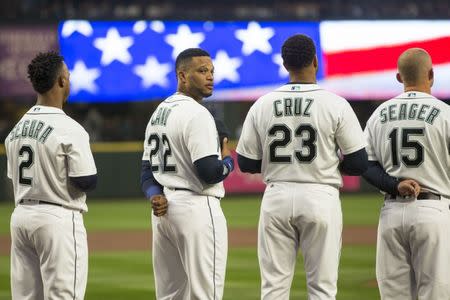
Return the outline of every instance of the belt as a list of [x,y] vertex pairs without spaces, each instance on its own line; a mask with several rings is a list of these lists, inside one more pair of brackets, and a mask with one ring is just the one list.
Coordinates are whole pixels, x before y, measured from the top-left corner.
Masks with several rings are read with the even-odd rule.
[[[420,192],[416,198],[418,200],[441,200],[441,196],[437,194],[430,192]],[[396,200],[397,198],[402,196],[395,196],[390,194],[386,194],[385,196],[385,200]]]
[[19,204],[45,204],[58,206],[63,207],[63,205],[61,204],[40,200],[27,199],[23,199],[19,201]]
[[175,191],[181,191],[179,190],[183,191],[187,191],[194,192],[192,190],[185,188],[169,188]]

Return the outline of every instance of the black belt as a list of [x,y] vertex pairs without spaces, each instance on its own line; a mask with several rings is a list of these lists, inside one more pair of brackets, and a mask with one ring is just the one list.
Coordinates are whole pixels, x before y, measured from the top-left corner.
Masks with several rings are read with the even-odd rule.
[[179,190],[183,191],[187,191],[194,192],[192,190],[185,188],[168,188],[171,189],[175,191],[181,191]]
[[58,206],[63,207],[63,205],[61,204],[56,203],[52,202],[45,201],[41,200],[24,199],[23,199],[19,201],[19,204],[28,204],[24,201],[28,201],[35,202],[37,204],[45,204]]
[[[437,194],[430,192],[420,192],[416,198],[418,200],[441,200],[441,196]],[[385,196],[385,200],[396,200],[396,199],[401,196],[395,196],[390,194],[386,194]]]

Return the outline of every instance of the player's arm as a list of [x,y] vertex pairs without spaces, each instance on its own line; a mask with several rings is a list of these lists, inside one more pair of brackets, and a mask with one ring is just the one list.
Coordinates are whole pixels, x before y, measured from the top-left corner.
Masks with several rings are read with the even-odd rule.
[[242,172],[251,173],[261,173],[262,160],[262,156],[261,141],[259,137],[257,129],[256,122],[253,115],[254,113],[254,106],[252,106],[247,115],[243,125],[241,135],[239,139],[238,145],[236,150],[238,154],[238,163],[239,167]]
[[368,182],[376,187],[381,190],[391,195],[396,196],[398,195],[403,196],[415,195],[416,196],[419,194],[421,189],[419,184],[415,180],[409,179],[399,179],[395,177],[391,176],[386,172],[378,161],[369,161],[369,167],[362,175]]
[[234,169],[234,161],[230,154],[228,147],[228,139],[224,138],[222,142],[222,153],[223,159],[219,160],[217,155],[212,155],[204,157],[195,161],[194,165],[200,178],[208,184],[214,184],[223,181]]
[[146,197],[146,198],[150,199],[152,196],[157,195],[162,195],[163,193],[163,187],[154,177],[151,169],[151,165],[149,161],[142,160],[141,169],[141,179],[140,183],[141,185],[141,189]]
[[361,149],[356,151],[348,154],[344,156],[339,166],[339,169],[342,173],[353,176],[358,176],[363,174],[367,170],[368,166],[368,156],[365,147]]
[[81,191],[86,192],[94,190],[96,188],[98,176],[95,174],[93,175],[85,176],[73,177],[69,177],[71,184]]
[[[194,166],[200,179],[207,184],[214,184],[223,181],[234,169],[234,161],[228,148],[228,139],[225,137],[222,141],[222,147],[220,147],[218,132],[216,127],[216,123],[210,113],[205,108],[191,117],[184,131],[183,135]],[[220,159],[220,150],[222,159]]]
[[97,185],[97,171],[91,149],[90,150],[89,136],[87,132],[77,123],[73,131],[67,133],[67,135],[63,136],[63,143],[68,160],[68,175],[70,184],[80,191],[85,192],[91,191],[95,189]]
[[368,182],[376,187],[381,190],[392,195],[399,195],[398,189],[399,181],[396,177],[391,176],[386,172],[378,161],[369,161],[369,167],[362,175]]
[[229,129],[227,127],[223,121],[217,118],[214,118],[215,123],[216,127],[220,142],[220,146],[222,150],[223,146],[223,141],[226,137],[228,139],[230,135]]
[[244,172],[253,174],[257,173],[261,173],[262,160],[257,160],[251,159],[240,154],[238,154],[238,164],[241,171]]

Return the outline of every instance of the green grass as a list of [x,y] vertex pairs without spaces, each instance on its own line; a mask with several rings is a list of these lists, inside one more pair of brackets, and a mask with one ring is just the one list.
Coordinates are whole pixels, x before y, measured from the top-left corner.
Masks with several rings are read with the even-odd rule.
[[[86,227],[89,232],[107,230],[144,230],[150,228],[150,203],[144,199],[97,199],[99,200],[88,199],[89,212],[84,217]],[[342,194],[342,204],[344,216],[344,225],[376,225],[378,221],[378,217],[379,209],[382,203],[380,194]],[[260,202],[260,197],[252,196],[246,196],[244,197],[227,197],[222,200],[222,205],[227,221],[229,228],[256,228],[258,222]],[[12,203],[2,203],[0,206],[0,234],[9,234],[9,220],[13,207]]]
[[[88,286],[85,300],[99,300],[103,299],[114,300],[131,299],[135,300],[144,299],[154,299],[154,283],[151,262],[151,254],[147,252],[124,252],[119,253],[90,253]],[[337,299],[348,300],[359,299],[370,300],[379,298],[377,288],[369,284],[375,277],[373,268],[374,264],[375,251],[373,247],[344,247],[342,252]],[[243,300],[259,299],[259,290],[260,282],[257,258],[255,249],[235,248],[229,250],[224,299]],[[305,276],[301,259],[299,259],[291,291],[291,298],[306,299],[306,289]],[[0,258],[0,300],[10,299],[9,288],[9,269],[8,258],[4,256]]]
[[[147,252],[123,252],[119,253],[95,252],[90,254],[88,287],[86,296],[86,300],[154,299],[154,283],[151,264],[151,254]],[[146,230],[150,228],[150,205],[145,199],[100,199],[96,201],[88,199],[89,211],[85,216],[85,222],[88,232],[107,230]],[[374,278],[375,250],[375,246],[345,246],[342,252],[340,268],[338,299],[347,300],[363,300],[379,299],[377,288],[373,286]],[[256,249],[252,248],[229,248],[224,299],[231,299],[242,300],[259,299],[259,274]],[[380,194],[343,194],[342,199],[342,204],[344,215],[344,225],[368,225],[375,226],[378,221],[379,209],[382,203]],[[246,197],[227,197],[221,202],[229,228],[256,228],[259,214],[260,197],[250,196]],[[9,257],[0,255],[0,300],[10,299],[9,284]],[[291,298],[306,299],[306,286],[302,263],[299,258],[291,292]],[[1,203],[0,208],[0,235],[9,234],[9,219],[14,206],[10,203]]]

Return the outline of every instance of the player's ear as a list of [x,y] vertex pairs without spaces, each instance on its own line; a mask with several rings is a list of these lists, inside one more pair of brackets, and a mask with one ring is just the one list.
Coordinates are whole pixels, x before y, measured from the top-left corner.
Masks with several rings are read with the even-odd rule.
[[396,77],[396,78],[399,83],[403,83],[403,81],[399,72],[398,74],[397,72]]
[[184,83],[186,82],[186,73],[182,70],[178,70],[177,73],[177,78],[179,82]]
[[428,78],[431,84],[429,85],[432,86],[433,86],[434,80],[434,70],[431,68],[428,74]]
[[316,54],[313,59],[313,65],[315,69],[318,69],[318,59]]
[[61,88],[65,87],[67,83],[66,82],[66,81],[63,75],[59,75],[58,78],[58,84],[60,88]]

